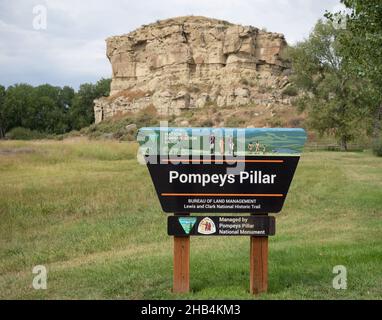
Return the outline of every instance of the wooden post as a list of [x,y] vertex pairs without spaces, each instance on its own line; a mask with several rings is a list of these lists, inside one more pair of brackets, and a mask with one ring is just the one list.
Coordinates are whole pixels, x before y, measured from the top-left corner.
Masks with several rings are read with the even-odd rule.
[[250,292],[255,295],[267,292],[268,286],[268,236],[261,237],[251,236],[250,239]]
[[[190,236],[174,236],[174,246],[173,279],[173,293],[188,293],[190,288]],[[177,215],[190,215],[188,214],[174,214]]]

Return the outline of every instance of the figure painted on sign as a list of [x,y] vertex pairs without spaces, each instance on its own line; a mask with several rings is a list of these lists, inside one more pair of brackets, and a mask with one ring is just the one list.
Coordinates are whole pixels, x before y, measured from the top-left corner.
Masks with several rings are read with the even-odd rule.
[[264,155],[266,152],[266,146],[264,143],[263,146],[262,151]]
[[254,148],[254,145],[251,141],[248,145],[248,148],[249,152],[252,152]]
[[212,227],[210,222],[208,221],[207,221],[203,223],[204,229],[205,232],[209,232],[211,231],[211,227]]
[[215,152],[215,141],[216,139],[214,135],[212,135],[214,134],[210,135],[209,139],[210,145],[210,154],[214,154]]
[[177,141],[178,139],[178,155],[179,157],[182,153],[182,139],[181,135],[179,135]]
[[223,156],[224,154],[224,140],[222,137],[220,140],[220,152]]
[[216,232],[216,227],[212,219],[206,217],[199,223],[198,228],[198,233],[208,235],[208,234],[212,234]]
[[185,133],[183,133],[181,139],[182,140],[181,143],[181,148],[185,148],[183,147],[186,146],[187,151],[189,148],[187,141],[188,143],[188,135]]
[[255,153],[259,153],[260,151],[260,144],[258,140],[255,145]]
[[234,143],[233,138],[231,135],[228,139],[229,149],[229,153],[234,156],[234,145],[235,147]]

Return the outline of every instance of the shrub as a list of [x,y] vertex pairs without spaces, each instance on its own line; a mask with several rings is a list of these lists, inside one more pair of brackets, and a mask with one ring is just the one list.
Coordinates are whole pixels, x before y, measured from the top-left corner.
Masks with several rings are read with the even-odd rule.
[[194,110],[190,109],[187,109],[182,111],[182,116],[187,119],[191,119],[194,115]]
[[373,145],[372,150],[373,148],[373,152],[376,156],[381,157],[382,157],[382,138],[380,138],[380,139],[374,142]]
[[284,89],[282,93],[284,95],[294,97],[292,96],[296,96],[298,95],[298,91],[297,88],[291,85],[290,85]]
[[212,120],[208,119],[203,121],[200,123],[201,128],[202,127],[213,127],[214,124]]
[[273,90],[272,87],[264,84],[260,84],[258,88],[258,92],[261,94],[269,93]]
[[188,89],[189,92],[192,93],[198,93],[200,92],[200,88],[198,86],[192,85],[194,86],[190,86]]
[[63,135],[63,138],[67,138],[80,137],[85,133],[85,130],[81,129],[81,131],[75,130],[69,132]]
[[256,83],[251,79],[245,78],[241,78],[240,80],[240,84],[244,85],[245,86],[254,87]]
[[270,127],[275,128],[279,128],[284,127],[284,124],[282,120],[278,117],[273,117],[275,118],[268,119],[268,124],[269,122]]
[[226,127],[237,128],[241,127],[245,124],[245,120],[240,118],[236,116],[231,116],[225,121],[225,125]]
[[293,117],[295,118],[291,118],[288,122],[288,125],[293,128],[300,127],[301,127],[303,121],[302,118],[297,117]]
[[245,78],[241,78],[240,80],[240,84],[245,85],[246,85],[246,86],[250,84],[249,80]]
[[136,115],[135,122],[138,128],[150,126],[159,124],[159,118],[158,114],[154,105],[150,105],[145,108],[139,111]]
[[6,139],[17,140],[26,140],[41,139],[46,138],[46,134],[33,130],[31,130],[27,128],[20,127],[16,127],[12,129],[6,134]]

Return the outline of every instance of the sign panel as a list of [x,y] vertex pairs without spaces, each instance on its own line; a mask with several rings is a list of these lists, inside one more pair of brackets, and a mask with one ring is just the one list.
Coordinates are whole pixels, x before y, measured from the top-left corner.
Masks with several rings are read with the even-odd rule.
[[175,236],[264,236],[270,236],[275,234],[275,218],[270,216],[210,216],[212,217],[200,216],[195,217],[189,216],[168,216],[168,235]]
[[138,140],[141,145],[140,149],[147,165],[163,210],[168,213],[264,213],[276,213],[281,210],[296,168],[306,137],[305,131],[301,129],[237,129],[175,128],[144,128],[139,131]]

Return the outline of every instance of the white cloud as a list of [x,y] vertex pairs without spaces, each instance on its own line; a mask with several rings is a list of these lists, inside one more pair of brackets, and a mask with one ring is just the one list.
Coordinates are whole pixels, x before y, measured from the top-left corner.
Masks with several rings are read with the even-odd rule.
[[[105,54],[105,38],[114,35],[128,33],[143,24],[147,24],[160,19],[191,14],[223,19],[235,23],[265,27],[270,31],[284,33],[289,43],[293,43],[307,36],[317,20],[322,17],[326,9],[332,11],[338,7],[340,0],[275,0],[271,1],[265,0],[166,0],[158,1],[154,0],[138,1],[117,0],[113,1],[95,0],[1,0],[0,8],[0,83],[6,85],[18,82],[28,82],[32,84],[49,83],[60,85],[68,84],[77,87],[81,82],[95,81],[102,77],[110,76],[111,68]],[[47,29],[38,31],[32,29],[33,7],[39,4],[45,5],[47,9]]]

